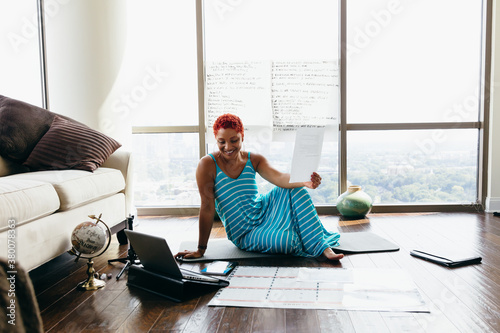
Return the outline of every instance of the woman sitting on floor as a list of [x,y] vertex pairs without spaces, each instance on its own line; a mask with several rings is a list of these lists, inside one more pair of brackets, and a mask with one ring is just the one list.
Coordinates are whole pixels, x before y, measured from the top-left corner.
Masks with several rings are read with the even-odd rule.
[[[321,184],[321,178],[317,173],[313,173],[310,181],[289,183],[290,175],[274,169],[262,155],[241,150],[244,137],[244,127],[239,117],[229,114],[224,114],[215,121],[213,128],[219,150],[202,158],[199,163],[196,173],[196,177],[201,200],[199,219],[199,236],[198,249],[194,251],[185,250],[175,255],[186,258],[198,258],[203,256],[206,250],[216,211],[221,219],[229,239],[242,250],[266,253],[276,253],[307,257],[323,257],[330,260],[340,260],[344,255],[335,253],[331,248],[338,245],[340,234],[327,231],[321,222],[308,192],[304,187],[315,189]],[[265,194],[259,194],[255,177],[257,172],[268,181],[277,186]]]

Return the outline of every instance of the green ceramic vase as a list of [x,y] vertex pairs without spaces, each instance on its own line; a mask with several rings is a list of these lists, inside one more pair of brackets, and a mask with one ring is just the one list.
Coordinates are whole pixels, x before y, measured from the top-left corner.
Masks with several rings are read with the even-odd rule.
[[337,199],[336,206],[341,215],[345,217],[352,218],[362,218],[369,213],[372,207],[372,201],[371,197],[362,190],[361,186],[349,186],[346,192],[342,193]]

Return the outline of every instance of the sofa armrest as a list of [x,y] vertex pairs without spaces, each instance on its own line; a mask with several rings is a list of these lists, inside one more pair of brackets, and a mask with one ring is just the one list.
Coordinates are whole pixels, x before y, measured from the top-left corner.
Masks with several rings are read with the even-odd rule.
[[126,198],[126,218],[130,215],[136,215],[134,203],[134,189],[133,185],[134,181],[133,168],[133,160],[131,152],[121,149],[117,149],[102,165],[102,167],[111,168],[117,169],[121,171],[125,180],[125,188],[123,192]]

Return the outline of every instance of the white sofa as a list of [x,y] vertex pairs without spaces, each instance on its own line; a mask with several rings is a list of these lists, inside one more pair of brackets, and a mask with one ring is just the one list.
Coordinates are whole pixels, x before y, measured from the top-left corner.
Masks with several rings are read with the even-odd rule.
[[130,153],[118,150],[100,167],[93,172],[74,170],[41,171],[22,173],[0,177],[0,257],[8,258],[9,241],[10,238],[10,253],[15,252],[15,261],[28,271],[33,269],[60,255],[71,248],[70,236],[73,229],[81,222],[94,221],[87,217],[92,214],[97,216],[102,213],[102,219],[115,233],[126,227],[126,218],[132,214],[131,161]]
[[[123,231],[134,212],[133,201],[131,153],[123,150],[116,141],[71,119],[19,101],[0,96],[0,257],[13,258],[17,264],[28,272],[71,249],[71,233],[79,223],[92,220],[88,216],[102,214],[102,219],[114,233],[119,232],[119,239],[122,244],[126,242]],[[85,149],[85,144],[90,144],[90,152]]]

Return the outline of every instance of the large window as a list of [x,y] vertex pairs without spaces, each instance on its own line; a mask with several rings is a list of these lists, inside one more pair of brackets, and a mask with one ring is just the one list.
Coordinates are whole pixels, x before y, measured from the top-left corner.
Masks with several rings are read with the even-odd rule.
[[[214,150],[210,126],[217,115],[226,112],[239,114],[247,127],[244,150],[261,152],[280,170],[289,172],[293,148],[293,129],[299,125],[315,126],[318,119],[327,128],[319,171],[324,179],[322,186],[311,193],[316,206],[334,207],[336,198],[349,185],[360,185],[373,197],[376,207],[447,207],[471,206],[480,200],[482,102],[484,23],[483,2],[479,0],[351,0],[347,1],[313,0],[222,1],[218,0],[130,2],[129,47],[142,51],[130,56],[129,63],[147,65],[160,63],[169,73],[164,85],[138,104],[134,121],[135,150],[140,159],[137,176],[137,206],[197,206],[199,200],[193,175],[199,157]],[[265,181],[259,179],[261,192],[269,188]]]
[[[295,129],[304,126],[327,125],[320,170],[328,191],[310,191],[316,204],[327,204],[338,195],[338,159],[337,152],[339,100],[339,2],[330,0],[314,0],[305,2],[301,0],[257,0],[240,4],[230,9],[220,7],[220,1],[206,0],[204,14],[205,74],[205,110],[208,129],[212,126],[214,120],[218,115],[229,112],[239,115],[246,127],[245,149],[264,154],[274,167],[285,172],[290,172],[294,145]],[[261,192],[270,188],[269,183],[258,177]],[[213,142],[213,133],[207,130],[207,142]]]
[[467,204],[476,202],[478,195],[478,149],[480,136],[481,78],[482,1],[459,0],[419,1],[349,0],[347,6],[347,61],[346,128],[347,182],[362,185],[378,204],[454,203]]
[[195,1],[135,0],[128,0],[127,5],[127,46],[120,74],[125,97],[115,105],[117,112],[122,112],[129,116],[134,126],[133,145],[137,185],[135,196],[136,205],[140,207],[162,207],[197,206],[200,201],[195,180],[195,171],[200,155],[198,121],[198,94],[196,24]]
[[[238,114],[246,125],[245,150],[262,152],[279,170],[290,171],[295,130],[299,127],[327,127],[319,171],[323,177],[322,187],[310,192],[316,205],[333,209],[337,196],[350,185],[361,185],[375,201],[374,211],[395,210],[457,209],[481,204],[485,194],[484,170],[486,166],[483,148],[488,121],[484,111],[489,97],[489,61],[487,57],[491,24],[492,0],[258,0],[246,1],[212,0],[126,0],[126,49],[113,87],[118,97],[113,99],[110,112],[131,121],[133,128],[132,148],[136,157],[136,205],[140,207],[196,207],[199,203],[194,172],[200,157],[215,150],[211,125],[219,114],[227,112]],[[59,20],[63,1],[46,2],[44,16],[39,12],[42,2],[0,0],[0,33],[1,37],[0,94],[43,106],[47,103],[43,25],[38,19]],[[259,178],[260,191],[265,191],[271,186]]]

